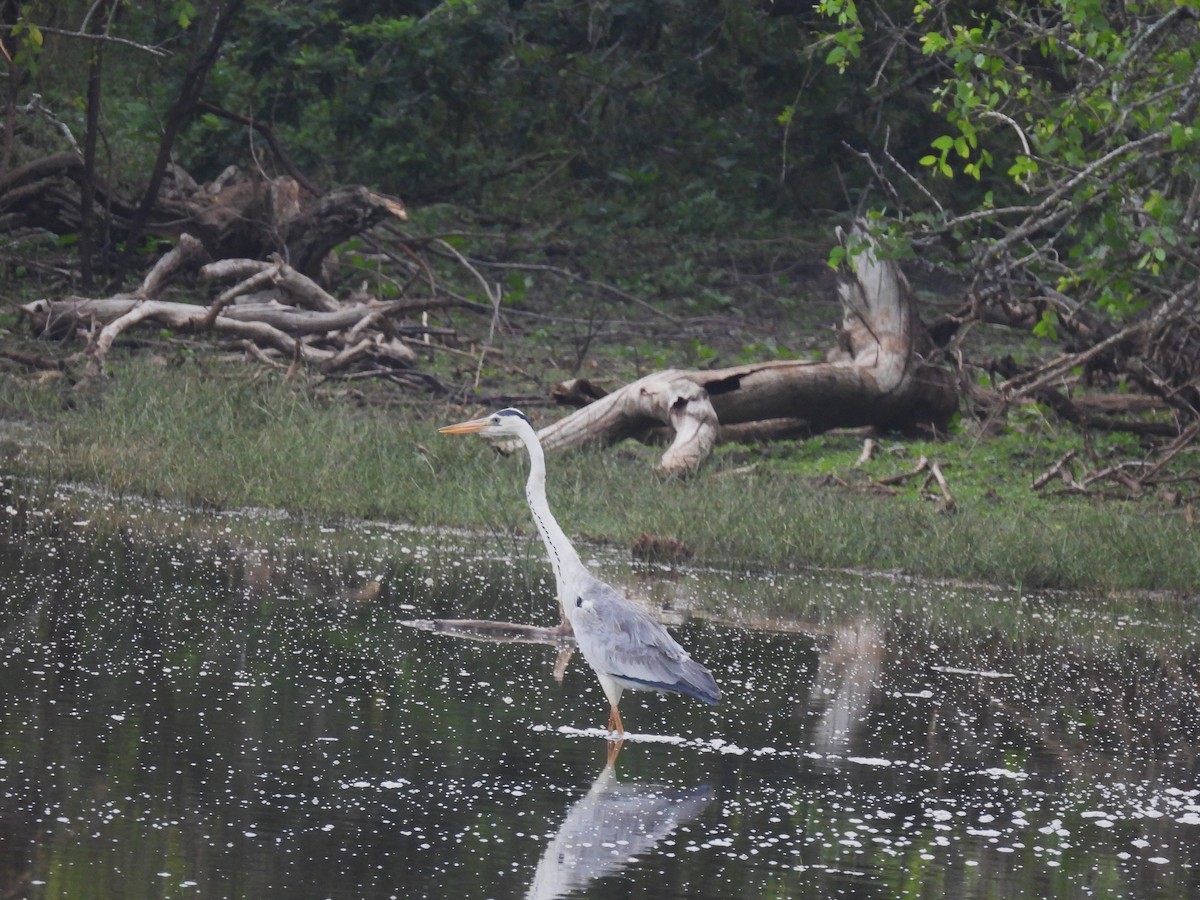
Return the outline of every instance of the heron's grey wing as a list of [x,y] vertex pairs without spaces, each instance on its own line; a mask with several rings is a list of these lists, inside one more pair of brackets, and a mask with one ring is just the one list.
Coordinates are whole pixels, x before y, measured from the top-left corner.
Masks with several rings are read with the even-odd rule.
[[575,620],[576,637],[590,662],[627,687],[684,693],[710,704],[716,703],[721,693],[708,669],[695,661],[653,617],[604,582],[592,578],[581,592],[581,598],[591,610],[591,615],[577,616]]

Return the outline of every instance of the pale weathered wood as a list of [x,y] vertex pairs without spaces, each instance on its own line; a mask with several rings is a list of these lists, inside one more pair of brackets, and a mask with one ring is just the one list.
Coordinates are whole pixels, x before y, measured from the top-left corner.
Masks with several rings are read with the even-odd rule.
[[188,271],[207,256],[202,243],[191,235],[183,234],[172,249],[159,260],[145,277],[137,292],[143,296],[154,297],[175,278],[184,271]]
[[628,438],[644,439],[655,429],[668,426],[675,437],[658,465],[665,472],[694,471],[708,456],[720,435],[719,428],[770,420],[788,420],[791,429],[814,433],[837,427],[885,427],[944,426],[957,408],[957,391],[949,371],[926,364],[920,351],[927,350],[927,338],[916,314],[910,289],[895,262],[880,258],[870,237],[858,234],[851,243],[853,270],[838,289],[844,310],[844,338],[848,349],[822,361],[772,361],[713,370],[670,370],[647,375],[582,408],[538,432],[547,449],[562,449],[593,441],[611,443]]
[[[308,334],[321,334],[349,327],[361,319],[381,311],[361,304],[331,313],[322,313],[266,304],[228,308],[209,323],[207,307],[177,302],[152,300],[133,295],[121,295],[95,299],[75,298],[54,301],[40,300],[23,306],[22,310],[46,329],[65,319],[77,322],[104,324],[93,352],[94,366],[89,363],[89,374],[98,374],[114,339],[126,329],[151,319],[160,326],[176,330],[206,330],[254,340],[290,355],[298,353],[303,361],[331,370],[350,361],[375,347],[394,362],[407,365],[415,361],[415,353],[400,341],[393,339],[366,338],[356,344],[357,352],[350,354],[344,350],[328,350],[297,342],[296,337]],[[410,311],[421,306],[396,300],[393,309]]]
[[126,312],[108,322],[101,331],[91,348],[85,374],[95,376],[101,373],[104,360],[114,340],[126,330],[155,315],[152,302],[148,298],[152,297],[172,280],[179,271],[190,267],[206,255],[202,243],[189,235],[183,235],[175,247],[161,258],[145,277],[137,293],[135,302]]
[[252,282],[261,287],[254,275],[267,275],[273,284],[290,295],[300,305],[310,309],[330,312],[339,310],[342,304],[314,281],[276,257],[271,262],[242,259],[224,259],[205,266],[200,271],[201,277],[207,280],[222,280],[228,277],[244,278],[242,285]]
[[[348,305],[333,312],[320,312],[297,309],[273,302],[242,305],[228,307],[220,313],[220,318],[241,322],[258,322],[266,324],[292,335],[320,334],[354,328],[359,322],[443,307],[447,301],[428,299],[412,301],[396,301]],[[124,294],[106,298],[88,298],[70,297],[54,301],[42,300],[31,302],[21,307],[25,313],[50,325],[64,319],[95,322],[102,325],[118,319],[146,301],[137,295]],[[151,308],[162,324],[175,328],[192,328],[204,319],[210,308],[193,304],[170,301],[157,301]]]
[[717,439],[718,417],[706,391],[683,372],[667,371],[647,376],[587,406],[538,433],[543,446],[549,449],[571,447],[597,438],[610,443],[629,437],[642,439],[654,428],[668,425],[674,430],[674,439],[658,465],[667,474],[694,471],[712,451]]
[[[157,295],[182,272],[192,271],[207,257],[203,243],[185,233],[174,248],[153,267],[137,291],[100,298],[71,297],[27,303],[20,308],[43,335],[84,324],[97,333],[87,352],[87,375],[99,375],[113,343],[125,331],[148,321],[173,330],[218,332],[254,342],[256,347],[276,350],[293,360],[333,372],[366,357],[388,368],[408,368],[415,364],[417,356],[385,323],[400,316],[446,306],[448,300],[419,299],[341,303],[306,276],[276,258],[270,261],[239,259],[222,260],[203,266],[200,273],[209,280],[236,278],[238,283],[220,294],[209,306],[157,299]],[[228,305],[252,290],[256,297],[276,295],[277,299]]]

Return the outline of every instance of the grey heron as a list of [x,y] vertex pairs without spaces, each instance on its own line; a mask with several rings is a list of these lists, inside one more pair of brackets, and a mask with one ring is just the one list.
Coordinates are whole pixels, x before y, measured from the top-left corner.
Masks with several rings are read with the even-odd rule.
[[617,705],[625,688],[687,694],[707,704],[715,704],[722,695],[709,670],[692,659],[659,622],[612,587],[591,575],[549,509],[545,489],[545,456],[535,430],[523,413],[510,407],[483,417],[440,428],[441,434],[477,434],[494,439],[516,438],[527,448],[530,464],[525,494],[534,521],[547,552],[556,579],[558,599],[582,655],[596,673],[610,706],[608,729],[621,738],[625,733]]

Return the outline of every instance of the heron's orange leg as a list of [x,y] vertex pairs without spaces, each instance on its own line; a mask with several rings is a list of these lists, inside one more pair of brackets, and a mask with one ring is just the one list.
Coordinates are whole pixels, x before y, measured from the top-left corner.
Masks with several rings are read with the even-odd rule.
[[619,737],[623,738],[624,732],[623,724],[616,705],[612,705],[608,725],[609,732],[615,732]]
[[625,740],[609,740],[607,744],[607,766],[612,767],[615,763]]

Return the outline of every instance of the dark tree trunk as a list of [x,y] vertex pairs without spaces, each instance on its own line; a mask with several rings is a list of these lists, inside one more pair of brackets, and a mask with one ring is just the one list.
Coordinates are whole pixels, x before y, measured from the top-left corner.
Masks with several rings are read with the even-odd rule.
[[[97,224],[93,211],[96,193],[96,152],[99,128],[104,43],[97,40],[90,49],[86,103],[86,117],[80,202],[80,227],[79,234],[81,279],[84,290],[90,290],[93,285],[93,268],[96,246],[95,235]],[[110,0],[101,0],[92,11],[93,17],[89,23],[96,34],[106,30]]]
[[196,24],[197,42],[191,62],[184,76],[180,91],[165,120],[157,156],[144,194],[131,222],[125,248],[118,263],[110,289],[116,290],[123,280],[151,214],[156,205],[178,133],[193,113],[208,75],[216,60],[234,19],[242,6],[243,0],[212,0],[206,12]]

